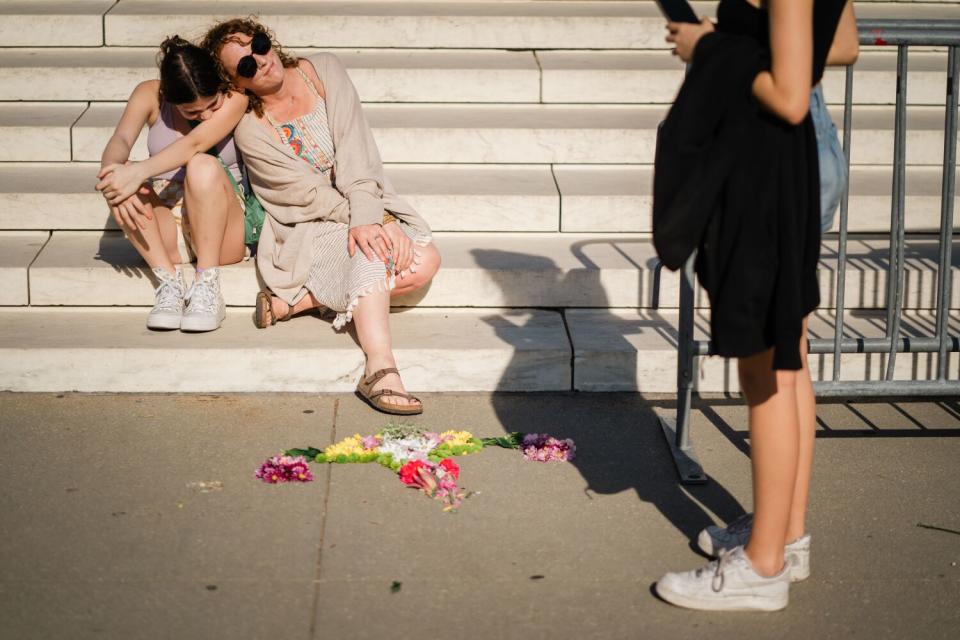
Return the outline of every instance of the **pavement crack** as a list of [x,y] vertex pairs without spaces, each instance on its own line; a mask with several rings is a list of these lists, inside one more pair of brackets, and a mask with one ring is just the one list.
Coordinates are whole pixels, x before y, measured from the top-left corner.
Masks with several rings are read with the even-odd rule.
[[[317,561],[314,580],[314,596],[309,629],[309,637],[314,639],[317,626],[318,611],[320,595],[320,585],[328,510],[329,499],[331,491],[332,465],[325,464],[325,492],[321,514],[320,532],[318,544]],[[332,415],[332,422],[329,443],[336,442],[337,432],[337,422],[339,406],[339,399],[334,399]]]

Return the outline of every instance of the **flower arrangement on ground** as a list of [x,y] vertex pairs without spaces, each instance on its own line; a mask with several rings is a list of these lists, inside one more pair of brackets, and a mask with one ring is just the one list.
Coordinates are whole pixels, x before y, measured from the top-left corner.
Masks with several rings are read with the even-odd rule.
[[321,450],[316,448],[292,449],[263,463],[255,475],[264,482],[273,483],[311,480],[312,476],[306,468],[306,461],[339,464],[375,462],[394,471],[405,485],[415,488],[444,505],[444,511],[455,511],[470,494],[459,487],[460,467],[450,458],[476,453],[490,446],[521,450],[527,460],[545,462],[572,460],[575,452],[574,442],[570,439],[560,440],[546,434],[511,433],[504,436],[478,439],[470,431],[460,430],[432,432],[415,425],[391,423],[374,435],[363,436],[358,433],[343,439]]

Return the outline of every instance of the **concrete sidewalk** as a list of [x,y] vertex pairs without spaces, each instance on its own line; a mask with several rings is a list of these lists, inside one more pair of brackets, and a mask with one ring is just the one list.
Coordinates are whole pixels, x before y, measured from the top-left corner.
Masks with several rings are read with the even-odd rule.
[[372,434],[388,421],[348,395],[121,396],[0,394],[0,638],[8,639],[165,638],[378,638],[398,636],[469,638],[958,638],[960,624],[960,402],[822,404],[810,524],[814,537],[813,578],[792,588],[790,608],[776,614],[706,614],[674,608],[651,595],[651,584],[666,571],[697,567],[706,561],[691,550],[689,541],[706,523],[733,518],[751,506],[746,413],[734,400],[704,401],[694,413],[694,439],[712,483],[700,488],[680,488],[651,405],[630,394],[424,395],[427,412],[413,421],[435,430],[467,429],[482,437],[513,431],[542,431],[575,439],[579,454],[573,465],[528,463],[516,452],[493,448],[459,459],[462,485],[475,492],[455,515],[403,485],[387,470],[376,465],[314,465],[315,483],[270,487],[251,477],[262,459],[286,447],[322,446],[353,433]]

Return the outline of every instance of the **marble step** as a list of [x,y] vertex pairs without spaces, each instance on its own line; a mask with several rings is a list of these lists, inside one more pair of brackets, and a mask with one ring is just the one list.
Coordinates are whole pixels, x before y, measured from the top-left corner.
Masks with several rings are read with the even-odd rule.
[[[350,334],[333,332],[328,321],[311,315],[261,331],[253,327],[249,310],[231,309],[221,329],[211,333],[151,332],[144,327],[144,309],[0,309],[0,390],[24,392],[325,392],[351,392],[363,369],[363,356]],[[413,392],[490,391],[624,391],[670,395],[676,393],[676,312],[568,309],[561,312],[529,309],[502,310],[422,309],[391,314],[394,349],[406,386]],[[735,361],[709,357],[698,363],[694,386],[701,393],[738,392]],[[884,357],[878,354],[843,354],[842,363],[843,380],[878,380],[884,371]],[[920,380],[934,377],[936,357],[926,354],[899,354],[895,371],[896,380]],[[884,316],[875,312],[845,313],[845,336],[882,337]],[[906,312],[903,319],[904,335],[933,335],[935,317],[927,312]],[[811,319],[811,333],[819,337],[832,336],[834,317],[823,311]],[[832,356],[810,356],[811,373],[817,381],[832,375]],[[951,354],[947,371],[951,381],[960,378],[957,354]],[[949,328],[955,336],[960,329],[960,314],[952,313]],[[697,315],[698,338],[709,323],[706,315]]]
[[[650,232],[652,171],[649,165],[419,165],[392,164],[386,166],[386,173],[396,187],[431,223],[436,231],[515,232],[563,232]],[[100,195],[93,190],[98,163],[0,163],[0,230],[92,230],[116,228]],[[891,175],[889,167],[854,166],[852,170],[849,229],[854,232],[883,232],[889,230]],[[939,231],[941,179],[942,171],[936,167],[909,167],[907,174],[907,229],[910,233]],[[955,200],[955,229],[960,230],[960,202]]]
[[[0,391],[96,392],[351,392],[362,374],[365,359],[352,334],[334,332],[329,321],[309,315],[262,331],[255,328],[249,310],[230,310],[221,329],[207,334],[147,331],[144,309],[116,310],[82,309],[32,310],[0,310]],[[571,352],[561,313],[541,310],[490,310],[430,309],[391,314],[394,351],[404,381],[409,391],[561,391],[571,389]]]
[[45,232],[5,231],[0,233],[0,281],[4,284],[0,289],[0,306],[23,306],[29,304],[29,285],[28,270],[30,265],[48,240],[51,235]]
[[[648,164],[653,162],[657,124],[665,117],[666,105],[631,106],[609,105],[570,106],[562,105],[379,105],[369,105],[364,109],[385,162],[422,163],[563,163]],[[893,108],[885,106],[859,106],[853,114],[852,163],[884,165],[891,164],[893,144]],[[72,128],[72,160],[97,162],[124,108],[118,103],[92,103]],[[943,111],[935,107],[914,107],[908,112],[907,163],[913,165],[939,165],[943,160]],[[12,141],[7,160],[35,160],[36,148],[16,150],[28,144],[31,131],[19,129],[7,134],[6,119],[26,118],[39,103],[21,105],[0,103],[0,136]],[[142,159],[146,153],[145,131],[133,149],[132,159]],[[71,151],[66,145],[44,152],[59,157]],[[841,109],[834,107],[834,118],[840,123]],[[18,152],[30,157],[17,158]]]
[[[160,42],[166,34],[177,33],[189,38],[201,36],[210,23],[223,18],[256,13],[262,22],[274,28],[279,42],[288,47],[323,46],[333,47],[520,48],[524,49],[563,46],[571,48],[664,48],[663,19],[655,4],[643,2],[500,2],[494,1],[448,2],[209,2],[200,4],[183,0],[125,0],[108,12],[104,18],[105,40],[107,45],[148,46]],[[714,3],[695,3],[697,11],[713,13]]]
[[[434,229],[446,231],[558,231],[560,223],[560,198],[550,166],[544,165],[387,165],[386,172],[398,191],[430,221]],[[100,194],[94,190],[99,163],[0,163],[0,229],[117,229]]]
[[79,102],[28,102],[24,103],[0,103],[0,162],[17,161],[70,161],[72,157],[71,128],[88,107],[87,103]]
[[116,0],[3,0],[0,4],[0,41],[4,47],[85,46],[99,46],[104,44],[103,15],[116,4]]
[[[444,263],[428,290],[395,300],[396,307],[539,307],[650,308],[654,306],[656,256],[649,235],[557,234],[483,234],[442,233],[434,237]],[[30,304],[36,306],[148,306],[153,304],[152,274],[119,232],[87,232],[56,231],[29,267]],[[849,239],[845,302],[848,309],[885,308],[888,256],[886,239],[859,236]],[[936,239],[910,237],[905,251],[906,263],[904,308],[936,308]],[[249,261],[223,268],[222,285],[227,305],[252,306],[258,287],[253,262]],[[834,300],[836,264],[836,239],[824,241],[820,273],[822,307],[829,308]],[[675,308],[678,303],[679,274],[663,270],[660,278],[659,308]],[[952,308],[960,308],[960,243],[953,243]],[[697,305],[707,307],[706,295],[698,291]]]
[[[337,50],[337,54],[347,67],[362,99],[366,102],[450,102],[479,103],[540,102],[540,72],[533,52],[474,50],[437,51],[433,50]],[[106,47],[97,49],[70,48],[44,49],[0,49],[0,100],[28,100],[43,101],[64,100],[125,101],[138,82],[158,78],[155,49]],[[309,55],[312,50],[295,50],[296,55]]]
[[[452,50],[352,50],[335,50],[347,66],[364,102],[489,103],[608,103],[663,104],[672,102],[683,78],[683,65],[666,51],[584,51],[566,50],[526,51]],[[157,78],[156,50],[148,48],[105,47],[101,48],[44,48],[0,49],[0,100],[56,101],[60,100],[125,101],[138,81]],[[896,52],[866,49],[857,62],[854,80],[854,104],[892,104],[896,94]],[[944,103],[946,52],[911,52],[908,97],[909,104],[936,105]],[[831,67],[824,79],[826,99],[832,103],[843,103],[845,70]],[[302,49],[294,52],[306,56],[314,50]]]
[[[19,0],[0,0],[0,37],[5,46],[29,47],[96,46],[102,45],[155,47],[165,36],[176,33],[189,38],[199,37],[214,20],[257,13],[263,22],[275,29],[280,42],[289,47],[490,48],[665,49],[663,19],[654,3],[630,1],[608,2],[543,1],[527,2],[489,0],[473,1],[362,1],[286,0],[234,1],[212,0],[202,3],[177,0]],[[953,2],[910,3],[858,3],[859,18],[891,18],[956,19],[960,12]],[[693,2],[698,15],[715,15],[715,2]]]
[[[645,393],[676,393],[678,314],[674,311],[568,309],[564,312],[574,352],[574,390],[594,392],[637,391]],[[694,389],[701,393],[735,393],[740,391],[735,360],[712,357],[695,359]],[[886,354],[848,354],[841,354],[841,381],[882,380],[886,370]],[[856,311],[844,313],[844,336],[848,338],[879,338],[885,335],[886,313],[874,311]],[[937,355],[923,353],[911,354],[899,353],[893,373],[896,380],[936,380]],[[936,315],[929,311],[907,311],[902,318],[902,336],[930,337],[936,334]],[[817,338],[833,338],[837,315],[827,311],[817,311],[810,318],[810,336]],[[813,380],[833,380],[833,353],[807,356]],[[709,315],[706,311],[697,313],[695,320],[695,338],[709,338]],[[948,360],[948,379],[956,381],[960,392],[960,354],[951,353]],[[950,335],[960,335],[960,313],[953,311],[949,317]]]

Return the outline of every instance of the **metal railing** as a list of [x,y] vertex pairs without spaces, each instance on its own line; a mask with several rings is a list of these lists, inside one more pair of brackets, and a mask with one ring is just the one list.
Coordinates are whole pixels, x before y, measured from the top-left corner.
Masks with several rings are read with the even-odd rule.
[[[960,381],[947,380],[948,353],[960,351],[960,337],[948,333],[951,290],[951,246],[953,230],[957,135],[958,79],[960,72],[960,21],[873,20],[858,23],[860,44],[866,46],[897,46],[897,64],[889,266],[887,281],[887,313],[884,338],[843,338],[844,324],[848,226],[849,187],[843,196],[840,209],[834,338],[809,339],[810,354],[833,354],[832,379],[813,384],[817,396],[915,396],[960,395]],[[926,337],[901,336],[905,273],[905,198],[908,56],[909,46],[932,46],[948,48],[944,135],[943,170],[937,271],[935,335]],[[680,286],[676,419],[660,416],[661,427],[670,445],[682,484],[703,484],[707,478],[696,458],[690,436],[690,408],[693,386],[694,358],[712,354],[710,341],[694,339],[694,260],[692,256],[681,271]],[[841,381],[841,356],[846,353],[886,353],[884,381]],[[932,380],[893,380],[897,353],[937,353],[936,379]],[[849,174],[852,121],[853,68],[847,66],[843,121],[843,147]]]

